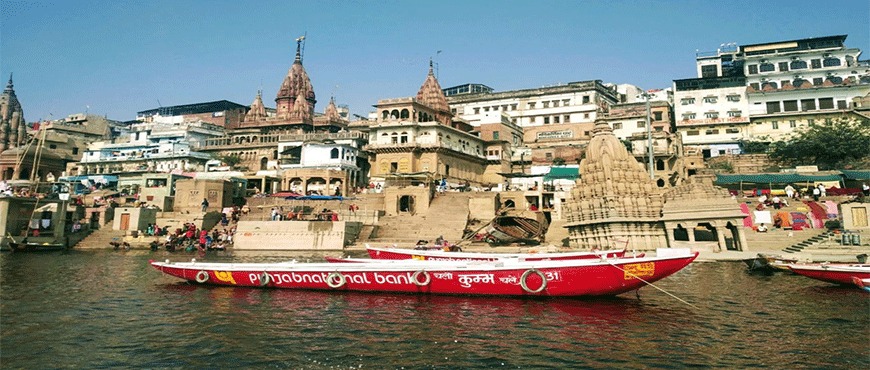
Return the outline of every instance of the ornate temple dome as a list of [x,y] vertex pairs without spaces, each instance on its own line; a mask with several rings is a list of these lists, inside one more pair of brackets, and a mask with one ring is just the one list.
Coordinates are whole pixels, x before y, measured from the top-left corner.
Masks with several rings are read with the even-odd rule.
[[22,108],[15,93],[12,77],[11,73],[6,87],[0,96],[0,151],[1,151],[21,145],[26,138],[26,125]]
[[314,90],[309,77],[302,64],[301,51],[301,44],[302,38],[297,39],[297,47],[295,60],[277,93],[276,101],[277,109],[277,113],[279,117],[284,116],[294,108],[295,100],[300,96],[304,97],[312,111],[316,102]]
[[613,135],[612,130],[606,122],[599,120],[595,125],[592,138],[586,152],[586,157],[580,164],[581,179],[573,189],[571,199],[566,207],[567,223],[571,241],[583,248],[605,248],[614,240],[630,240],[637,249],[649,249],[666,246],[665,233],[659,224],[663,203],[660,190],[650,178],[644,167],[628,151],[620,140]]
[[432,61],[430,60],[429,72],[427,77],[416,96],[417,101],[437,111],[444,112],[449,112],[450,110],[446,98],[440,85],[434,75]]
[[334,97],[331,97],[329,103],[324,112],[324,114],[327,118],[336,120],[340,120],[341,119],[334,101]]
[[258,89],[258,92],[254,100],[250,106],[250,109],[245,118],[248,121],[253,121],[265,118],[266,116],[266,112],[264,104],[262,100],[262,91]]

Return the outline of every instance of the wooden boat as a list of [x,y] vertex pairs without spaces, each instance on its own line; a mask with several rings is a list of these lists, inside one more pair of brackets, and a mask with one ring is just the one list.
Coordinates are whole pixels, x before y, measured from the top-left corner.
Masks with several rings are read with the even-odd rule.
[[404,260],[385,263],[251,263],[149,262],[154,268],[166,274],[195,283],[241,287],[261,287],[295,289],[432,294],[566,297],[589,296],[611,296],[637,289],[675,273],[691,263],[699,254],[685,249],[669,249],[655,257],[629,258],[605,260],[595,259],[551,261],[426,261]]
[[743,262],[747,264],[749,270],[754,271],[775,272],[790,271],[787,264],[793,264],[799,261],[796,259],[788,259],[778,255],[770,255],[759,253],[756,258],[743,260]]
[[66,245],[61,244],[57,243],[47,243],[25,242],[14,242],[10,241],[8,244],[12,252],[29,252],[52,251],[62,251],[68,249]]
[[483,229],[484,235],[483,240],[492,245],[500,245],[513,243],[536,244],[543,242],[549,225],[545,217],[540,212],[524,211],[504,211],[493,219]]
[[588,259],[623,257],[626,250],[590,251],[543,253],[517,253],[513,254],[503,253],[486,253],[452,252],[442,250],[422,249],[380,248],[366,245],[366,250],[372,259],[402,260],[407,259],[452,261],[463,260],[492,261],[510,259],[529,261]]
[[798,274],[811,278],[827,282],[844,285],[854,285],[853,278],[863,279],[870,279],[870,264],[849,264],[813,263],[811,264],[788,264],[790,270]]

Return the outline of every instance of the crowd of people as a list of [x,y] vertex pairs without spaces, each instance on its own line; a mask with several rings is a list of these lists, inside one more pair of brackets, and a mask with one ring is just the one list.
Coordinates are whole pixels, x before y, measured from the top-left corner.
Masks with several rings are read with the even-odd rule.
[[[189,252],[198,251],[202,253],[211,250],[222,251],[232,244],[235,231],[235,227],[229,228],[214,228],[210,230],[199,229],[194,223],[185,223],[182,228],[177,228],[170,233],[167,227],[155,229],[160,231],[153,236],[165,236],[162,246],[166,251],[173,252],[181,250]],[[150,244],[151,251],[156,251],[160,249],[161,243],[154,239]]]

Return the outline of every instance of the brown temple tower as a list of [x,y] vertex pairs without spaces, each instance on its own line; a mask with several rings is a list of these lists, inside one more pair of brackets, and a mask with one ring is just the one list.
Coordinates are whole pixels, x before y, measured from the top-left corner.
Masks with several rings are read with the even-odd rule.
[[0,97],[0,152],[22,145],[26,138],[26,126],[23,111],[14,91],[13,85],[12,74],[10,74],[9,80],[5,89]]
[[303,120],[307,120],[309,124],[311,119],[314,115],[314,107],[316,103],[315,94],[309,77],[302,64],[301,49],[301,43],[304,38],[298,38],[297,43],[296,56],[293,64],[290,68],[278,92],[275,100],[276,104],[277,117],[287,119],[300,118]]

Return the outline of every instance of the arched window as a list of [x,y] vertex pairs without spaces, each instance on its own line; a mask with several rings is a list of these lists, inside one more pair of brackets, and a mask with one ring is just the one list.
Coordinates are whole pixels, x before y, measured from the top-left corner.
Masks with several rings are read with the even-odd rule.
[[828,57],[830,58],[825,58],[823,61],[823,66],[826,67],[840,66],[842,64],[841,63],[840,59],[836,58]]
[[838,84],[836,85],[842,84],[843,80],[843,78],[838,76],[830,76],[826,78],[834,84]]
[[408,119],[410,117],[409,113],[410,114],[408,109],[403,109],[400,114],[400,118],[404,119]]
[[805,69],[807,68],[807,64],[805,61],[797,60],[796,60],[791,62],[790,67],[792,70],[799,69]]
[[397,110],[392,110],[391,113],[391,118],[394,119],[398,119],[399,117],[399,111]]
[[656,170],[661,171],[665,170],[665,163],[663,160],[659,159],[656,163]]
[[337,148],[333,148],[330,153],[330,157],[331,159],[335,159],[339,158],[339,149]]
[[400,143],[408,143],[408,136],[407,132],[402,132],[400,138]]
[[276,150],[274,150],[272,154],[273,154],[272,159],[273,159],[277,160],[278,158],[278,151]]
[[386,110],[385,109],[382,113],[382,119],[387,120],[389,116],[389,112]]
[[774,64],[770,63],[762,63],[764,64],[760,64],[759,69],[760,72],[771,72],[775,70],[775,68]]

